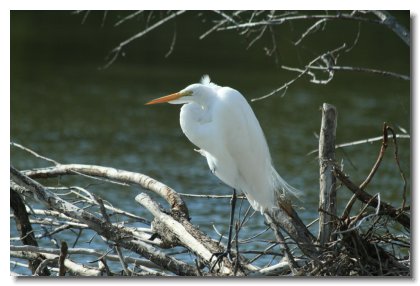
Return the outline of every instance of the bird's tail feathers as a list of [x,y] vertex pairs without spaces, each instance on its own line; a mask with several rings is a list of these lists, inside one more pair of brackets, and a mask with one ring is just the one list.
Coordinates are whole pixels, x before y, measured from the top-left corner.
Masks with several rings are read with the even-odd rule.
[[293,187],[289,184],[278,174],[276,170],[272,166],[272,173],[274,185],[274,189],[278,192],[275,194],[288,198],[294,197],[301,201],[302,196],[302,192],[299,190]]

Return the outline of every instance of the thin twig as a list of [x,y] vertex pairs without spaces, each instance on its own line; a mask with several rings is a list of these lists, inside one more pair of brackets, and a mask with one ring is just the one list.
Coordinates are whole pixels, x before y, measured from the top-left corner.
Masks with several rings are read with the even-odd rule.
[[[383,140],[383,136],[380,136],[376,137],[365,139],[355,141],[339,144],[335,146],[336,149],[341,148],[358,145],[361,144],[372,143],[378,141]],[[409,139],[412,137],[408,134],[395,134],[395,138],[405,139]],[[318,149],[314,149],[307,153],[307,155],[310,155],[316,152],[318,152]],[[392,135],[388,135],[388,138],[392,138],[394,136]]]
[[60,163],[52,159],[45,157],[30,149],[20,144],[14,142],[10,142],[10,145],[16,147],[25,151],[35,156],[36,157],[49,162],[53,163],[55,165],[60,165]]
[[[181,193],[177,193],[183,197],[201,198],[212,199],[230,199],[233,197],[230,195],[215,195],[199,194]],[[240,199],[244,199],[247,197],[243,195],[237,195],[237,198]]]
[[227,20],[232,23],[236,25],[238,25],[238,23],[231,17],[222,11],[218,10],[214,10],[212,11],[220,15]]
[[276,240],[283,246],[289,265],[290,269],[292,273],[296,273],[296,268],[298,268],[298,266],[286,242],[284,237],[276,224],[273,219],[269,214],[265,213],[266,218],[268,223],[274,232],[276,237]]
[[122,42],[116,47],[112,50],[108,56],[109,60],[108,61],[104,66],[103,69],[105,69],[109,67],[117,58],[125,46],[135,40],[145,35],[156,28],[162,25],[166,22],[186,12],[185,10],[181,10],[173,13],[166,17],[155,23],[149,27],[131,37]]
[[[206,37],[211,33],[215,31],[220,27],[229,21],[226,19],[224,19],[219,22],[211,28],[201,35],[200,35],[199,39],[202,40]],[[232,15],[235,16],[236,16],[243,12],[244,11],[237,11]]]
[[138,15],[140,15],[143,11],[144,10],[141,10],[134,12],[123,18],[114,24],[114,27],[116,27],[120,25],[126,21],[131,19],[137,16]]
[[279,60],[277,50],[277,43],[274,30],[273,27],[269,26],[270,36],[271,34],[272,47],[271,51],[267,49],[267,55],[270,56],[275,55],[275,65],[278,66],[279,62]]
[[261,100],[269,97],[288,87],[306,74],[310,71],[310,67],[316,62],[324,57],[328,55],[333,55],[346,48],[346,44],[344,42],[344,44],[332,50],[326,52],[318,56],[312,60],[307,64],[305,69],[300,71],[300,72],[297,76],[280,87],[269,93],[263,96],[256,98],[251,99],[252,102],[255,101]]
[[122,254],[120,247],[117,245],[114,246],[115,252],[116,252],[121,264],[123,268],[124,272],[127,276],[131,276],[132,272],[128,269],[127,264]]
[[346,220],[349,216],[352,208],[357,199],[357,197],[354,193],[346,205],[343,211],[342,217],[341,218],[342,220]]
[[82,24],[84,24],[87,18],[90,13],[90,11],[88,10],[86,11],[85,12],[85,13],[82,19],[81,25]]
[[318,70],[326,71],[330,70],[337,71],[344,71],[363,72],[377,74],[381,75],[395,78],[408,81],[410,80],[410,76],[405,75],[393,72],[375,69],[362,67],[344,66],[338,66],[334,65],[332,66],[328,66],[324,67],[318,66],[311,66],[311,69]]
[[[48,161],[52,163],[57,167],[64,165],[50,158],[41,155],[34,151],[29,148],[14,142],[10,142],[10,145],[21,149],[33,155],[38,158]],[[100,178],[92,176],[78,172],[75,170],[69,172],[72,172],[75,174],[83,176],[89,178],[97,180],[106,182],[120,185],[125,186],[129,186],[129,184],[119,182],[103,178]],[[37,170],[33,170],[31,171],[35,171]]]
[[267,26],[265,26],[261,28],[260,32],[248,45],[246,49],[249,49],[255,42],[261,38],[266,30]]
[[[337,231],[333,233],[335,234],[342,234],[354,231],[360,227],[364,221],[372,217],[377,216],[380,214],[380,209],[381,203],[380,198],[380,194],[378,193],[370,199],[364,207],[356,217],[351,223],[349,226],[356,222],[358,223],[354,226],[341,231]],[[376,209],[375,213],[365,216],[361,219],[360,219],[362,216],[366,208],[370,205],[373,200],[377,200],[378,203]]]
[[[376,207],[378,201],[375,199],[371,200],[372,196],[367,193],[354,184],[339,168],[334,168],[333,171],[334,175],[351,191],[356,195],[358,199],[365,203],[371,202],[369,206]],[[381,204],[381,208],[387,215],[391,217],[405,227],[405,228],[410,229],[410,218],[404,213],[402,213],[389,204],[382,201]]]
[[306,30],[301,36],[294,44],[294,45],[298,45],[302,42],[305,37],[312,33],[317,29],[319,29],[320,25],[326,22],[328,20],[324,18],[317,21]]
[[101,25],[102,29],[104,27],[108,12],[109,11],[104,11],[103,14]]
[[400,174],[401,177],[403,181],[403,186],[402,199],[403,197],[402,205],[401,209],[403,210],[405,208],[406,200],[406,189],[407,183],[404,172],[402,170],[399,160],[398,150],[397,137],[394,130],[389,126],[387,126],[387,130],[391,132],[394,146],[394,158],[397,164]]
[[371,180],[379,167],[385,153],[386,149],[388,145],[388,138],[387,129],[387,125],[388,124],[384,123],[383,128],[383,139],[382,143],[377,160],[376,161],[369,174],[363,183],[360,184],[359,188],[363,190],[364,190]]
[[263,255],[271,253],[268,251],[270,250],[277,245],[278,245],[278,242],[274,242],[276,243],[273,243],[269,246],[264,249],[264,250],[254,257],[255,258],[250,259],[249,263],[253,263],[254,262],[258,259],[262,257]]
[[174,22],[174,30],[172,39],[170,47],[168,51],[165,55],[165,58],[169,57],[172,53],[174,49],[177,37],[177,29],[176,22]]
[[57,256],[56,258],[54,258],[44,259],[39,265],[36,270],[34,274],[34,276],[41,276],[41,275],[46,267],[51,264],[55,264],[57,262],[58,258]]
[[228,26],[223,28],[219,28],[220,31],[225,30],[239,29],[246,28],[262,26],[273,25],[281,25],[287,22],[291,21],[320,19],[331,20],[349,20],[361,22],[366,22],[378,24],[381,24],[381,21],[374,19],[346,14],[338,14],[334,15],[324,14],[318,15],[301,15],[280,17],[276,19],[262,21],[258,22],[244,23],[236,25]]

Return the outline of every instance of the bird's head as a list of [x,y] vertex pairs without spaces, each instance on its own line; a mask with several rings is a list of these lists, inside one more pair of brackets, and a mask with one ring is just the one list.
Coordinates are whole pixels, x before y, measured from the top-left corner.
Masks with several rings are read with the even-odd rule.
[[204,76],[201,83],[192,84],[180,91],[163,97],[157,98],[146,103],[148,105],[167,102],[171,104],[183,104],[193,102],[201,103],[213,95],[215,86],[217,86],[209,82],[209,78],[204,81]]

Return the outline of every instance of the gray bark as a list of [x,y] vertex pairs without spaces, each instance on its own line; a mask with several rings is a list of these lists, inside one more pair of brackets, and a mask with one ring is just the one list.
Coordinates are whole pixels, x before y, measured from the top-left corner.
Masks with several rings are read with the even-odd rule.
[[337,113],[336,108],[332,105],[324,103],[322,107],[322,118],[319,142],[320,183],[319,219],[319,233],[318,238],[322,246],[331,240],[331,233],[334,228],[334,216],[336,213],[336,180],[333,174],[333,169],[335,157],[335,144],[337,120]]
[[135,238],[130,230],[125,229],[122,225],[117,227],[66,201],[46,189],[37,182],[24,175],[14,168],[10,166],[10,181],[11,189],[18,192],[24,192],[31,195],[46,206],[46,208],[58,211],[65,215],[76,219],[88,225],[93,230],[108,240],[113,241],[125,248],[130,249],[156,264],[176,274],[186,276],[198,276],[198,272],[196,268],[186,263],[173,258],[169,256],[150,245]]

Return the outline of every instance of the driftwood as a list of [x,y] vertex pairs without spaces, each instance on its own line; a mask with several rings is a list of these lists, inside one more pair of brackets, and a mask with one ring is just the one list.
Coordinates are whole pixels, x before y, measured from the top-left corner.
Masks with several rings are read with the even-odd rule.
[[[300,219],[291,202],[286,199],[280,199],[278,213],[265,214],[269,228],[250,239],[254,239],[271,228],[273,238],[265,249],[256,249],[250,252],[257,254],[252,259],[239,247],[241,240],[237,237],[246,219],[235,225],[236,235],[232,244],[232,260],[225,258],[217,263],[214,254],[222,252],[226,246],[202,231],[190,221],[188,208],[181,194],[160,182],[143,174],[94,165],[62,164],[38,154],[19,144],[11,143],[13,147],[21,149],[52,164],[50,167],[20,171],[11,166],[10,170],[11,218],[15,220],[18,237],[11,237],[10,256],[13,267],[30,268],[32,275],[73,276],[270,276],[379,275],[409,276],[411,272],[410,247],[410,209],[406,199],[406,180],[399,163],[397,139],[391,127],[384,125],[382,144],[378,158],[364,182],[358,186],[336,164],[334,154],[335,119],[337,111],[331,106],[324,103],[320,142],[320,178],[319,239],[315,237]],[[48,186],[48,179],[70,175],[104,181],[117,187],[135,185],[164,199],[169,208],[162,207],[158,201],[144,192],[134,195],[139,211],[134,213],[117,208],[90,191],[78,186]],[[371,196],[366,189],[379,168],[388,144],[389,131],[393,134],[394,156],[403,181],[402,203],[399,208],[381,200],[379,193]],[[338,181],[354,193],[340,216],[336,213],[335,192]],[[100,248],[78,247],[81,235],[86,232],[93,233],[93,238],[100,239]],[[254,262],[263,257],[270,257],[272,262],[262,266]],[[38,244],[48,238],[56,247],[48,247]],[[354,207],[356,200],[362,203],[361,211]],[[219,199],[208,195],[202,195],[203,199]],[[62,238],[73,236],[73,243]],[[12,269],[12,275],[20,275],[19,271]],[[145,211],[153,220],[143,217]],[[26,266],[21,259],[29,261]]]
[[[213,254],[223,250],[217,243],[209,238],[203,233],[193,226],[186,220],[176,221],[172,216],[165,214],[157,204],[146,194],[142,193],[136,197],[136,201],[152,213],[154,217],[155,227],[160,234],[165,234],[165,239],[168,240],[171,245],[183,245],[200,258],[200,260],[204,261],[211,265],[216,262],[217,258]],[[228,264],[228,267],[224,267],[220,269],[223,274],[231,274],[233,267],[227,259],[223,262]],[[214,269],[218,270],[218,265],[216,265]]]
[[331,236],[332,231],[335,227],[334,224],[336,213],[336,180],[332,172],[335,159],[335,143],[337,120],[337,114],[336,109],[334,106],[324,103],[322,107],[322,118],[319,144],[320,178],[319,223],[319,231],[318,238],[322,247],[333,238]]
[[11,167],[11,189],[26,195],[31,195],[38,200],[45,204],[48,209],[52,209],[61,212],[67,216],[79,220],[87,225],[101,235],[112,241],[116,242],[128,249],[140,254],[156,264],[161,265],[172,271],[176,274],[181,275],[194,276],[198,274],[197,270],[193,267],[166,255],[153,247],[133,237],[133,233],[122,226],[117,226],[98,218],[90,213],[78,207],[63,200],[53,193],[45,189],[43,186]]
[[172,211],[178,215],[186,217],[189,216],[187,207],[181,197],[171,188],[143,174],[137,173],[105,167],[92,165],[71,164],[67,165],[59,164],[53,167],[31,170],[22,173],[34,179],[49,178],[66,175],[74,175],[79,174],[119,181],[130,184],[137,184],[144,188],[154,192],[166,200],[171,207]]
[[[10,200],[11,208],[13,211],[16,223],[17,229],[19,232],[21,240],[23,244],[37,247],[38,244],[33,231],[24,202],[18,193],[11,190],[10,193]],[[37,253],[33,258],[29,259],[29,267],[34,275],[45,256],[38,254]],[[42,275],[49,276],[50,274],[49,270],[44,267],[43,271],[38,272],[37,274]]]

